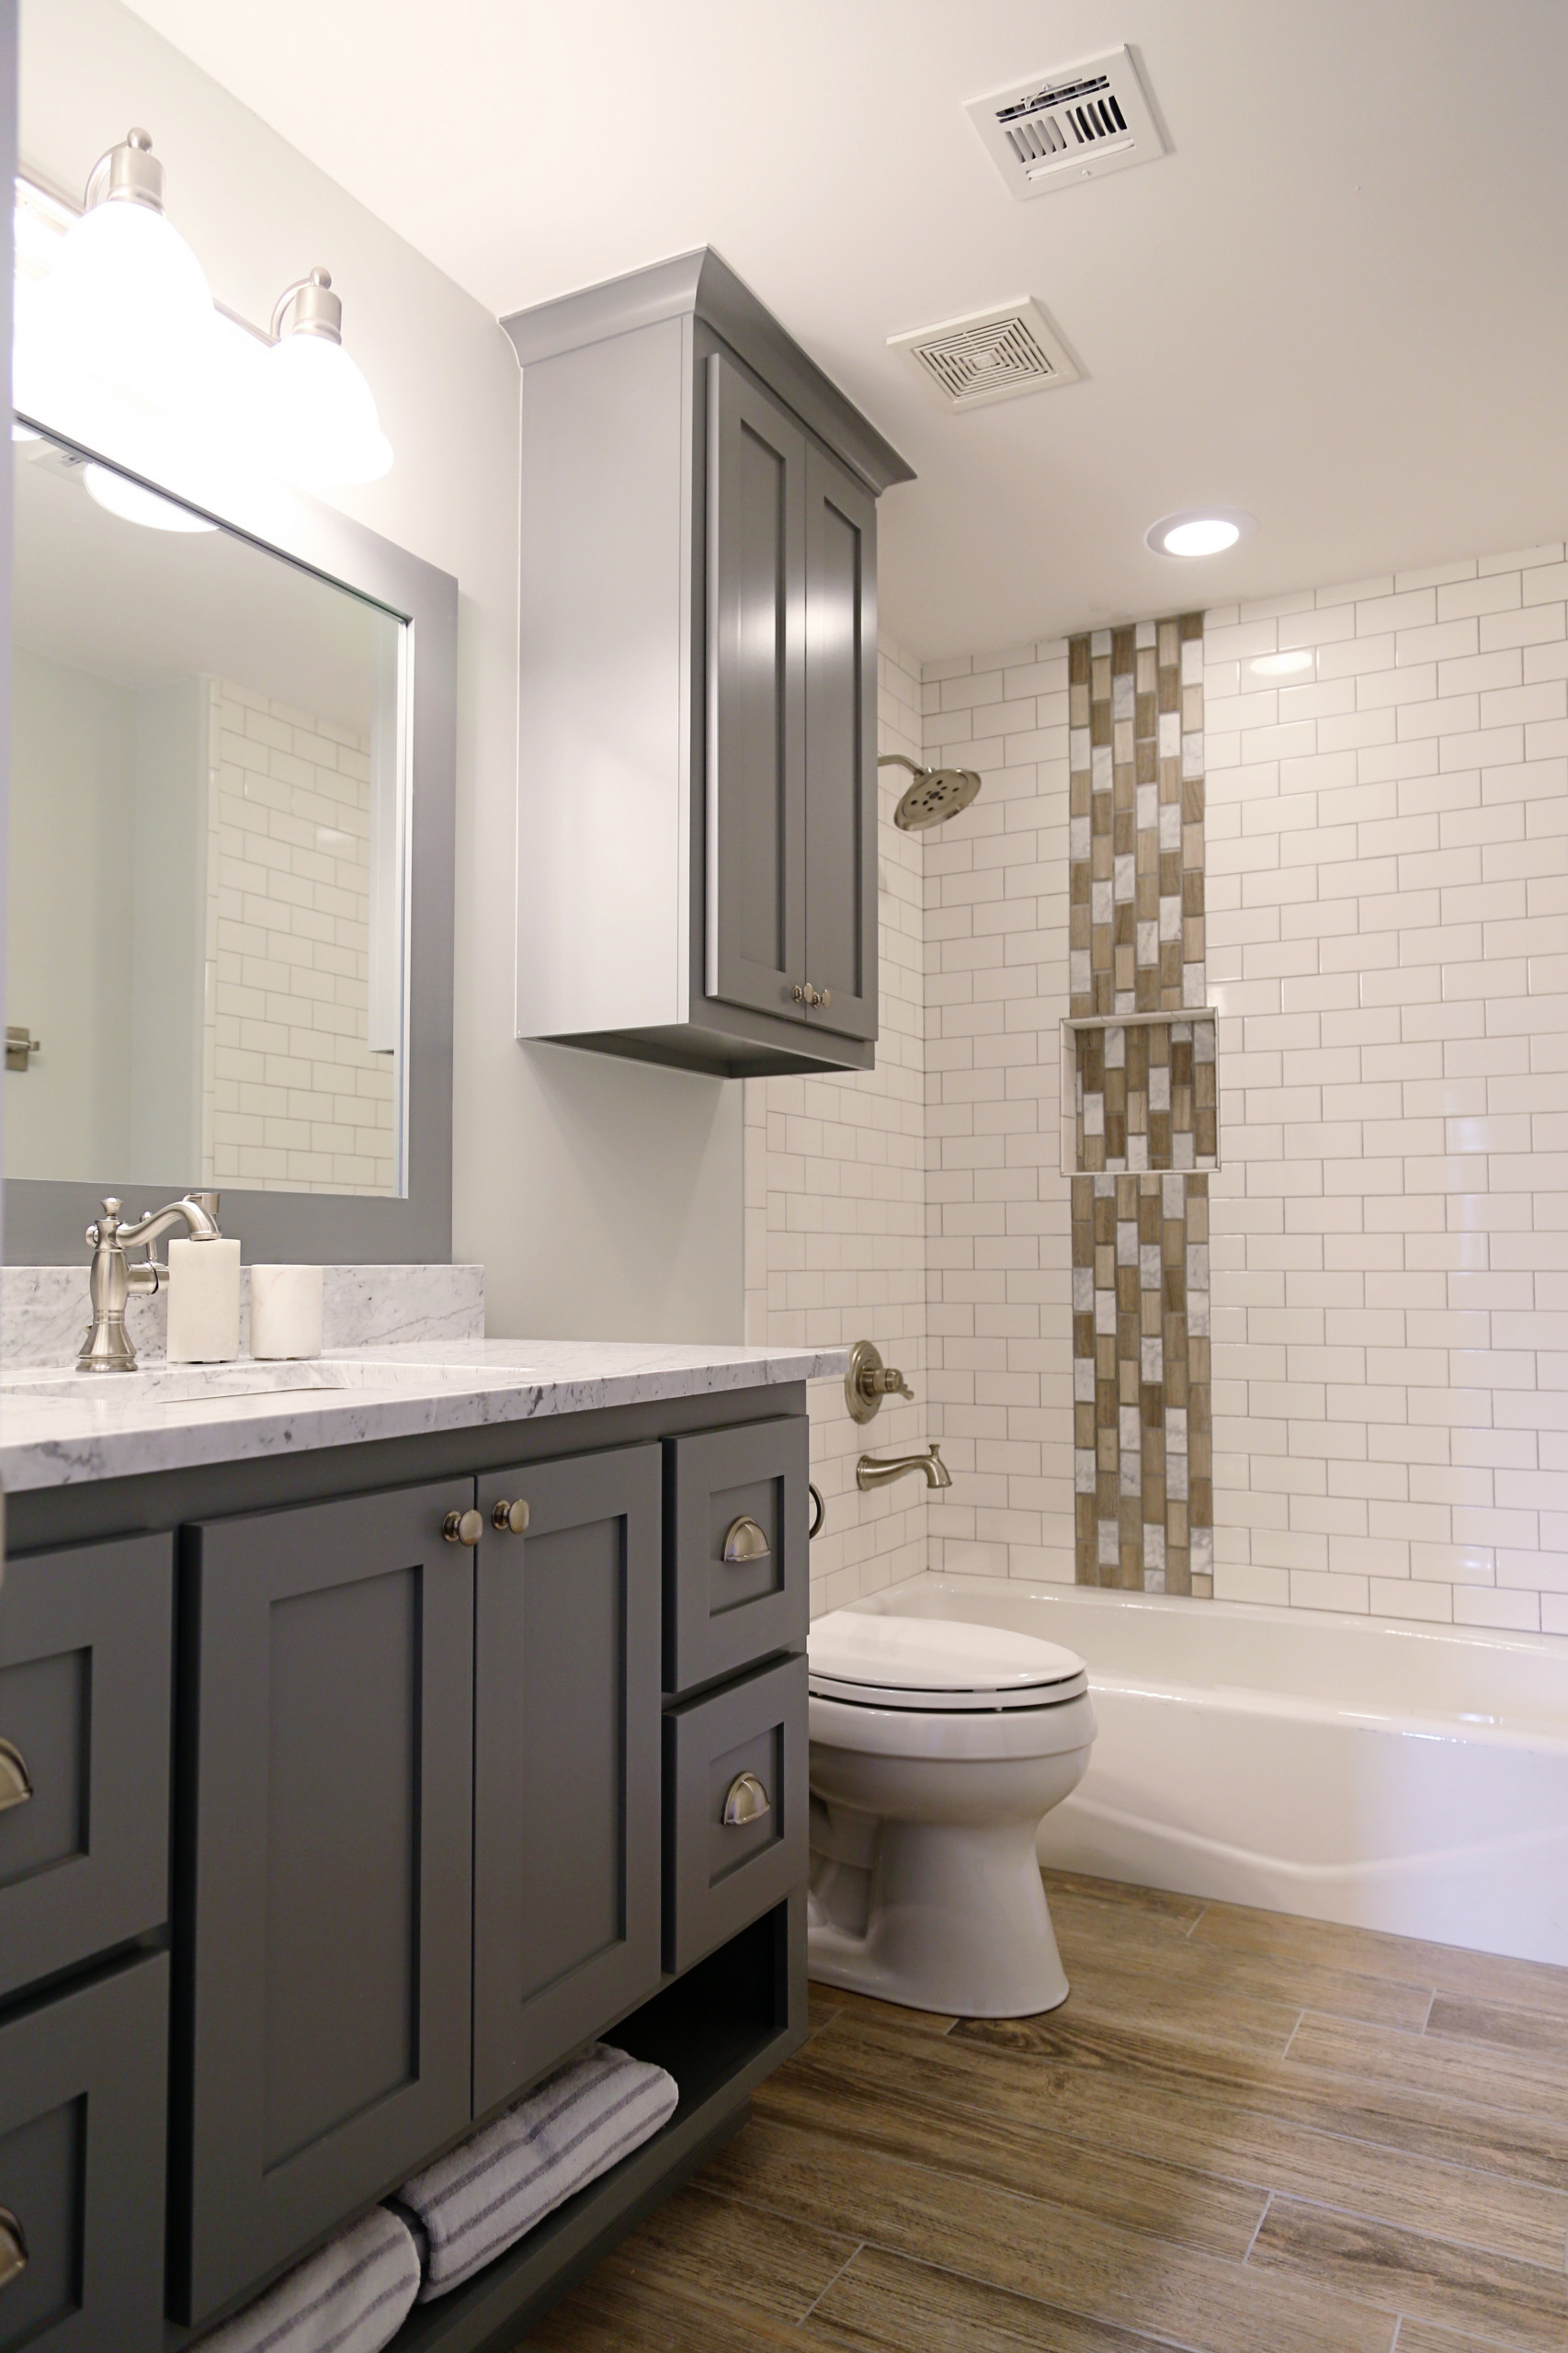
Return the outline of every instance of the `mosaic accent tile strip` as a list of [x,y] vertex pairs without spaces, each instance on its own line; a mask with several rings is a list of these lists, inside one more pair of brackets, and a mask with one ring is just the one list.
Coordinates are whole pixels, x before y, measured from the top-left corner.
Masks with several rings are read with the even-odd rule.
[[1098,1026],[1070,1031],[1075,1107],[1072,1200],[1076,1574],[1085,1584],[1208,1597],[1213,1575],[1208,1171],[1218,1162],[1216,1027],[1205,1008],[1202,615],[1193,615],[1096,632],[1070,641],[1070,979],[1072,1019]]

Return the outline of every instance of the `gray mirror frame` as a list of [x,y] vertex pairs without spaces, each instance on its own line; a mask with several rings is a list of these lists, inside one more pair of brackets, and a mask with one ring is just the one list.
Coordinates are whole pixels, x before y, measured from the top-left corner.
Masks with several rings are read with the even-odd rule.
[[[204,514],[220,527],[385,608],[407,623],[411,684],[410,873],[405,1095],[407,1192],[403,1198],[232,1189],[222,1196],[222,1229],[241,1241],[246,1262],[352,1263],[449,1263],[451,1256],[452,1047],[458,585],[454,578],[302,493],[228,512],[190,498],[59,431],[43,417],[22,417],[50,438]],[[4,1188],[5,1261],[16,1265],[85,1264],[85,1228],[108,1193],[153,1209],[197,1186],[200,1171],[183,1169],[156,1183],[131,1182],[109,1169],[95,1184],[7,1178]]]

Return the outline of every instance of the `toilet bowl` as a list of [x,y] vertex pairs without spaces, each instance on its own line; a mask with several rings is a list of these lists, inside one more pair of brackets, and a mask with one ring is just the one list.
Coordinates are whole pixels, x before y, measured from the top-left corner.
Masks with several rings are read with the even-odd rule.
[[813,1979],[907,2006],[969,2017],[1026,2017],[1057,2006],[1068,1993],[1040,1875],[1034,1842],[1040,1819],[1075,1788],[1086,1768],[1096,1727],[1084,1662],[1067,1650],[1030,1636],[967,1624],[835,1611],[810,1628],[810,1821],[809,1971]]

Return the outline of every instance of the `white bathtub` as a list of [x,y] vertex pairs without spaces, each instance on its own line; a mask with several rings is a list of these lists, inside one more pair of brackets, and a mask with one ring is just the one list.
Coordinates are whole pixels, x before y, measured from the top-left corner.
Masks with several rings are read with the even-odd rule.
[[1463,1631],[1332,1613],[1118,1594],[984,1577],[922,1575],[856,1606],[1012,1628],[1063,1644],[1086,1659],[1099,1732],[1086,1780],[1042,1825],[1039,1852],[1050,1866],[1540,1961],[1568,1965],[1568,1643],[1554,1637]]

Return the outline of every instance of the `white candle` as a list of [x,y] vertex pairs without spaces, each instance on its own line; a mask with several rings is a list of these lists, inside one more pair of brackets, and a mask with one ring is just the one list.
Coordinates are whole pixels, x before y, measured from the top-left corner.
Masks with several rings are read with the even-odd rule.
[[323,1271],[320,1266],[255,1265],[251,1270],[251,1353],[256,1359],[311,1358],[320,1355],[323,1344]]
[[241,1247],[239,1240],[180,1238],[169,1241],[167,1356],[170,1362],[229,1361],[239,1355],[239,1332]]

